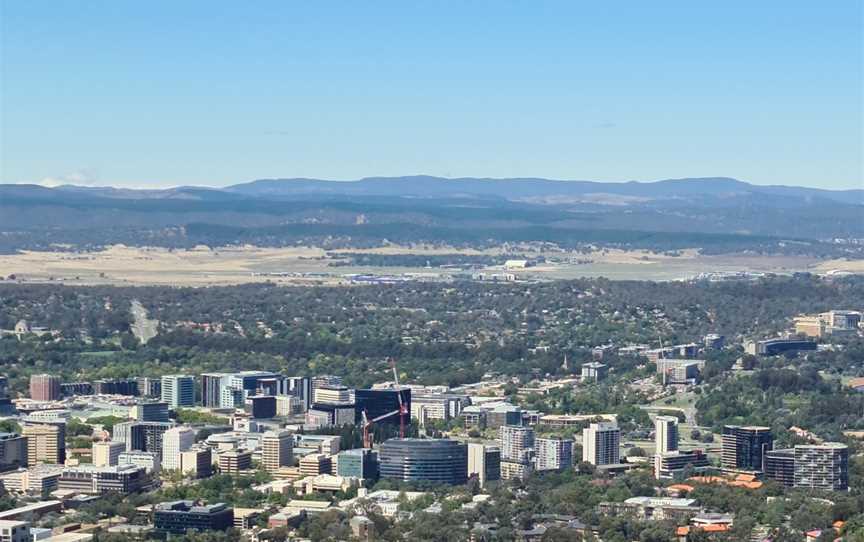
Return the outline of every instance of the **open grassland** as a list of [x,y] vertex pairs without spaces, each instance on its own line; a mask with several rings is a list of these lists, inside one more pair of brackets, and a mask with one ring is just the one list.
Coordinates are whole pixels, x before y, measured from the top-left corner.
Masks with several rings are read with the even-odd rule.
[[[200,286],[272,281],[287,284],[346,283],[345,275],[358,273],[391,274],[413,273],[431,277],[445,277],[460,270],[422,267],[369,267],[352,265],[333,267],[325,249],[313,247],[278,248],[232,247],[213,249],[172,250],[161,248],[132,248],[119,245],[97,252],[44,252],[28,251],[17,254],[0,256],[0,277],[16,276],[14,280],[32,282],[52,281],[79,284],[187,285]],[[564,279],[601,276],[621,280],[673,280],[686,278],[702,272],[740,272],[789,273],[797,271],[827,272],[831,271],[864,272],[864,262],[840,260],[825,261],[807,257],[739,255],[705,256],[694,250],[683,251],[676,256],[645,251],[599,250],[586,254],[571,254],[572,263],[551,263],[513,271],[519,278]],[[432,255],[451,254],[474,255],[498,255],[510,252],[568,260],[562,252],[535,253],[503,248],[479,250],[418,246],[389,246],[373,249],[338,251],[344,253]],[[501,266],[485,268],[491,272],[502,272]],[[261,273],[292,276],[268,276]]]

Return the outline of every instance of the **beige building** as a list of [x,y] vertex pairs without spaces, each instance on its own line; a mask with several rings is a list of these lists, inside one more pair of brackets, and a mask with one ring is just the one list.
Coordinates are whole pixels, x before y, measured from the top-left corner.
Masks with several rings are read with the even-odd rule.
[[62,464],[65,460],[65,428],[60,424],[29,424],[24,426],[22,434],[27,440],[28,465],[35,465],[39,463]]
[[299,464],[301,474],[305,476],[316,476],[322,474],[330,474],[332,470],[332,461],[331,456],[319,453],[317,454],[309,454],[300,459]]
[[112,441],[93,442],[92,449],[92,464],[99,467],[113,466],[117,465],[120,454],[125,451],[125,443]]
[[272,473],[277,472],[280,468],[293,465],[293,434],[288,431],[268,431],[263,434],[261,439],[262,461],[263,466],[267,472]]

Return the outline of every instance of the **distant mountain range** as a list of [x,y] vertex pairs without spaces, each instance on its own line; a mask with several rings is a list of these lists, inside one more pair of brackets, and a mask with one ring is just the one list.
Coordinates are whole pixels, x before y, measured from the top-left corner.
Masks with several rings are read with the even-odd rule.
[[864,190],[837,191],[787,186],[760,186],[729,178],[670,179],[653,182],[621,182],[564,181],[529,178],[497,179],[412,176],[366,178],[353,181],[330,181],[314,179],[263,179],[222,188],[188,187],[143,190],[111,187],[0,185],[0,251],[46,247],[60,243],[78,246],[95,246],[115,242],[185,246],[195,243],[251,243],[273,245],[302,242],[373,245],[397,239],[401,242],[476,243],[543,241],[576,245],[589,239],[602,244],[604,237],[626,244],[636,231],[654,240],[661,232],[673,247],[710,242],[692,239],[692,235],[734,236],[764,249],[786,240],[810,242],[835,238],[864,238]]

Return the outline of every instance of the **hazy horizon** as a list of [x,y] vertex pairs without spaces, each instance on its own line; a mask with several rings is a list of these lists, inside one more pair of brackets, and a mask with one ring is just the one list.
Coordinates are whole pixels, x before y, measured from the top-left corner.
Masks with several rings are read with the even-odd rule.
[[189,183],[183,184],[161,184],[155,183],[138,185],[119,183],[85,182],[65,181],[61,179],[47,179],[37,183],[25,182],[10,183],[0,182],[0,184],[33,185],[48,188],[55,188],[65,186],[74,186],[82,188],[109,188],[139,190],[166,190],[186,187],[219,190],[232,186],[264,180],[290,181],[303,179],[328,182],[343,183],[355,182],[370,179],[405,179],[419,177],[431,177],[442,180],[453,180],[468,179],[495,182],[504,182],[516,180],[533,180],[559,182],[565,183],[572,182],[588,182],[621,184],[632,183],[649,184],[668,181],[698,181],[708,179],[730,179],[761,187],[782,186],[837,191],[864,190],[864,186],[847,188],[828,188],[817,186],[772,184],[760,183],[720,175],[699,177],[680,178],[644,179],[610,180],[586,179],[557,179],[537,176],[515,177],[446,177],[423,174],[389,176],[373,175],[348,179],[331,179],[319,177],[304,177],[274,176],[243,180],[218,185]]

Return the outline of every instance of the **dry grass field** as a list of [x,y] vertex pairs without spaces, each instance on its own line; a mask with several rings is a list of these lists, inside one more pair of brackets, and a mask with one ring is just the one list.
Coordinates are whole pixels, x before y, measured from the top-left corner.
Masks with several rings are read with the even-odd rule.
[[[311,247],[282,248],[234,247],[212,250],[205,248],[182,250],[114,246],[99,252],[25,252],[14,255],[0,255],[0,277],[14,275],[16,281],[37,282],[51,281],[75,284],[177,285],[201,286],[270,281],[287,284],[346,284],[344,275],[354,273],[446,275],[455,271],[431,268],[330,266],[324,249]],[[741,271],[787,273],[796,271],[864,273],[864,261],[831,260],[825,261],[805,257],[713,256],[700,255],[696,250],[683,251],[678,257],[644,251],[601,250],[588,254],[573,254],[574,263],[554,263],[516,271],[516,275],[552,279],[604,276],[613,279],[676,280],[702,272],[736,272]],[[442,247],[411,247],[389,246],[375,249],[354,250],[363,253],[428,255],[460,253],[468,255],[501,254],[503,249],[465,250]],[[550,253],[545,256],[561,257],[562,253]],[[262,272],[285,276],[262,276]],[[577,259],[591,263],[575,263]]]

